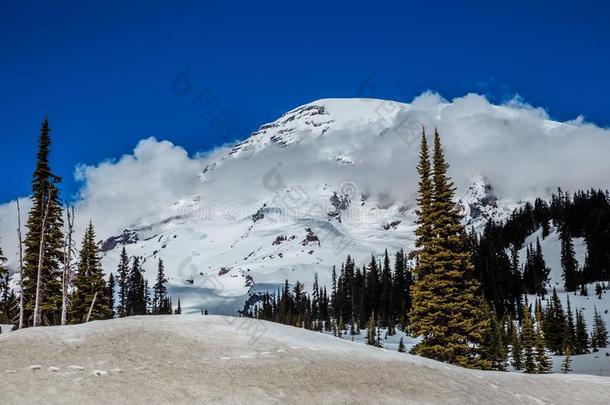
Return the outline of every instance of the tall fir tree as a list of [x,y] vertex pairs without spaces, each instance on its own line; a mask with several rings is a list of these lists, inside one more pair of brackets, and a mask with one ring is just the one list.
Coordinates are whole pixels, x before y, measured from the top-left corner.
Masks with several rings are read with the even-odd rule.
[[542,328],[539,324],[536,328],[535,345],[536,371],[538,373],[547,373],[551,370],[552,364],[551,360],[546,351],[544,335],[543,334]]
[[126,248],[123,246],[120,257],[117,272],[118,270],[118,297],[119,301],[118,303],[117,310],[119,317],[126,317],[128,304],[127,306],[129,287],[129,258],[126,251]]
[[565,290],[570,292],[578,290],[579,281],[578,264],[575,255],[574,246],[569,229],[565,221],[561,228],[560,238],[561,244],[561,258],[562,276],[564,280],[564,284]]
[[592,329],[593,327],[591,342],[592,340],[592,346],[598,349],[606,347],[608,343],[608,332],[607,327],[600,313],[594,305],[594,315]]
[[[40,253],[42,251],[40,287],[40,320],[42,324],[56,324],[60,323],[62,298],[61,273],[60,267],[63,262],[63,214],[57,185],[61,182],[61,178],[52,173],[49,163],[49,156],[51,141],[49,134],[50,130],[46,116],[41,127],[38,147],[36,168],[33,174],[32,183],[32,206],[29,213],[26,225],[27,231],[24,241],[24,262],[22,288],[24,307],[24,320],[28,325],[32,325],[36,298],[36,291]],[[41,250],[41,238],[44,244]],[[42,228],[44,221],[44,231]]]
[[565,351],[565,356],[562,362],[562,365],[561,370],[563,374],[567,374],[567,373],[572,371],[571,368],[572,359],[571,358],[572,353],[572,349],[570,345],[567,345]]
[[516,370],[521,370],[523,365],[522,362],[522,352],[521,337],[517,328],[513,326],[511,334],[511,363],[512,367]]
[[10,287],[10,275],[4,264],[8,260],[4,257],[1,247],[0,249],[0,323],[8,324],[13,322],[13,316],[16,312],[16,299],[13,291]]
[[98,255],[93,224],[90,222],[84,236],[79,254],[79,260],[74,285],[75,291],[72,300],[72,318],[77,323],[84,322],[90,309],[91,313],[89,320],[109,319],[112,315],[112,311],[107,294],[107,287],[102,270],[101,263]]
[[429,192],[428,183],[425,178],[427,174],[424,149],[425,145],[422,140],[422,152],[420,156],[420,184],[418,233],[418,261],[415,273],[417,278],[412,290],[412,308],[410,316],[410,325],[412,333],[422,336],[422,341],[414,347],[414,352],[430,358],[463,366],[477,368],[490,368],[491,362],[482,356],[485,337],[489,332],[489,320],[486,314],[486,303],[482,297],[479,283],[474,277],[474,269],[465,231],[462,225],[460,211],[454,200],[455,189],[447,174],[448,165],[445,160],[444,154],[439,134],[435,130],[431,196],[424,194]]
[[126,304],[127,310],[127,315],[146,315],[146,301],[145,284],[140,265],[139,259],[136,255],[133,259],[132,265],[128,277],[128,288]]
[[417,217],[417,227],[415,231],[416,239],[415,245],[416,247],[417,266],[415,270],[417,277],[422,278],[431,271],[430,267],[431,265],[430,261],[431,255],[428,250],[432,243],[433,235],[432,223],[433,221],[432,202],[434,190],[432,180],[432,171],[429,148],[425,130],[422,129],[422,134],[420,146],[419,161],[417,171],[419,176],[418,191],[418,207],[416,211]]
[[165,299],[167,295],[167,289],[165,285],[167,281],[164,270],[164,265],[162,259],[159,259],[158,264],[157,277],[155,285],[153,287],[153,314],[167,314],[167,308],[164,308],[163,304]]
[[108,300],[108,305],[111,311],[110,318],[114,318],[116,314],[115,309],[115,294],[116,284],[113,273],[110,273],[109,279],[108,282],[106,295]]
[[522,355],[524,372],[529,373],[534,373],[537,371],[534,347],[536,343],[536,336],[533,325],[531,314],[528,305],[524,306],[521,323],[521,344],[523,352],[523,357]]
[[589,344],[589,338],[587,330],[587,326],[582,311],[576,308],[576,335],[574,347],[574,354],[580,355],[581,354],[585,354],[589,352],[590,345]]

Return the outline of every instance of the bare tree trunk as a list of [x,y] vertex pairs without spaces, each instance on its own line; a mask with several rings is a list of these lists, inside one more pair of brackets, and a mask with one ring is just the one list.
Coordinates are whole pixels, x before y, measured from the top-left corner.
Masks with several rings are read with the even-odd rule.
[[92,302],[90,307],[86,318],[85,323],[89,322],[90,317],[92,313],[93,308],[95,304],[98,292],[95,292]]
[[41,284],[44,250],[44,241],[46,222],[48,214],[50,202],[50,197],[47,201],[41,226],[41,230],[39,252],[37,275],[36,288],[36,292],[34,313],[33,326],[35,327],[39,326],[41,322],[41,307],[40,309],[41,301]]
[[71,263],[72,239],[74,219],[74,207],[66,207],[68,227],[64,249],[64,264],[62,280],[62,302],[61,325],[65,325],[67,321],[68,290],[68,280]]
[[22,329],[24,325],[24,302],[23,279],[24,276],[23,271],[23,250],[21,229],[20,210],[19,200],[16,199],[18,218],[18,226],[17,230],[19,249],[19,263],[20,283],[21,293],[20,291],[19,310],[19,329]]

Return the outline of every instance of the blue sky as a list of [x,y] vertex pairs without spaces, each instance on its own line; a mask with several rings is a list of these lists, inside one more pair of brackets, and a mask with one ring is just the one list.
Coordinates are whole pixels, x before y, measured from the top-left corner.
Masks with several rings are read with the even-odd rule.
[[[39,126],[45,112],[49,117],[53,136],[52,165],[57,174],[64,177],[62,188],[65,197],[73,196],[79,187],[72,178],[75,164],[92,164],[130,152],[139,139],[151,136],[170,140],[193,153],[239,138],[290,109],[318,98],[368,96],[406,101],[429,89],[451,98],[473,92],[487,95],[493,102],[501,102],[518,94],[531,105],[544,107],[554,119],[567,120],[582,114],[587,120],[608,127],[610,123],[607,95],[610,91],[610,6],[604,2],[512,2],[503,6],[484,1],[449,2],[355,2],[213,2],[105,2],[96,6],[85,2],[5,2],[0,2],[0,136],[5,173],[0,191],[0,202],[29,193]],[[189,89],[175,79],[183,73],[189,78]],[[227,125],[217,126],[219,113]]]

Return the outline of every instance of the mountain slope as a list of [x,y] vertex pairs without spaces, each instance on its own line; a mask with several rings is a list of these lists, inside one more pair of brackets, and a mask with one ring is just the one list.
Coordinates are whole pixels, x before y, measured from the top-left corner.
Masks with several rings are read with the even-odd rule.
[[401,353],[382,350],[297,328],[250,319],[213,316],[160,316],[127,318],[63,327],[47,327],[23,330],[0,336],[0,370],[3,374],[0,384],[1,399],[7,403],[131,403],[135,402],[156,403],[216,402],[233,403],[329,403],[348,402],[381,403],[566,404],[573,403],[601,404],[607,401],[610,379],[589,376],[533,375],[468,370]]

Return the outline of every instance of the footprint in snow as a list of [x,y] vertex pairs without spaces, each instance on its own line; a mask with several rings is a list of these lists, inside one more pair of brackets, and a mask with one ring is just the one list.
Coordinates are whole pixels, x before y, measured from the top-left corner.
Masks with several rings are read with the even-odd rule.
[[32,370],[38,370],[42,368],[42,366],[38,365],[33,365],[29,366],[29,369]]
[[51,366],[48,368],[49,371],[54,372],[58,372],[61,370],[57,367]]
[[71,365],[66,368],[68,368],[73,370],[77,370],[80,371],[84,370],[84,367],[76,365]]
[[106,376],[108,375],[108,371],[104,370],[94,370],[92,374],[98,376]]

